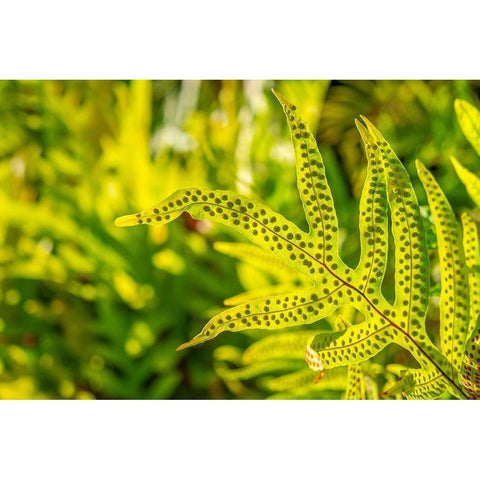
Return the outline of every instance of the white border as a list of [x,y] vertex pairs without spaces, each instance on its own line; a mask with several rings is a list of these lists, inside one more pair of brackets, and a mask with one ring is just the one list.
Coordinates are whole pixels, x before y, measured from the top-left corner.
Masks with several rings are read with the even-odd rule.
[[478,403],[465,401],[422,401],[414,402],[386,401],[369,402],[331,401],[109,401],[47,401],[29,402],[1,402],[0,407],[0,442],[2,479],[53,479],[134,479],[165,478],[248,479],[273,478],[277,479],[328,478],[451,479],[470,478],[476,470],[479,426]]
[[407,78],[480,78],[480,68],[478,60],[478,2],[471,0],[444,1],[408,0],[393,2],[381,0],[244,0],[237,2],[220,0],[186,1],[145,0],[127,1],[86,0],[78,1],[51,0],[37,1],[18,0],[0,5],[0,78],[152,78],[187,79],[264,78],[384,79]]

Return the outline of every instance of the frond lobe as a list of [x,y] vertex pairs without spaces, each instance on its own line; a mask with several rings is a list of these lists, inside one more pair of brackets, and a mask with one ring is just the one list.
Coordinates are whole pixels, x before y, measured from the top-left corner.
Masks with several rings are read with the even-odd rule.
[[309,324],[326,317],[344,303],[344,298],[341,292],[341,286],[331,290],[327,288],[320,292],[316,288],[296,291],[288,295],[281,295],[255,301],[228,309],[213,317],[204,327],[201,332],[190,341],[178,347],[177,350],[185,349],[212,339],[224,331],[241,331],[249,329],[279,329],[291,326]]
[[283,107],[291,133],[296,159],[297,183],[299,192],[305,212],[311,235],[318,238],[318,247],[321,253],[323,263],[329,263],[333,260],[338,261],[338,222],[332,194],[326,178],[325,166],[314,137],[303,120],[298,113],[296,106],[292,104],[284,97],[273,89],[272,91]]
[[[432,213],[437,237],[442,282],[440,300],[440,334],[442,351],[454,368],[459,368],[462,360],[464,346],[467,338],[469,315],[469,293],[467,280],[468,276],[465,260],[460,229],[448,200],[431,173],[417,160],[416,164],[420,179],[425,188]],[[455,377],[455,372],[451,370],[451,375]]]
[[480,207],[480,178],[465,167],[454,157],[452,155],[450,158],[452,163],[459,178],[464,185],[468,193],[479,209]]

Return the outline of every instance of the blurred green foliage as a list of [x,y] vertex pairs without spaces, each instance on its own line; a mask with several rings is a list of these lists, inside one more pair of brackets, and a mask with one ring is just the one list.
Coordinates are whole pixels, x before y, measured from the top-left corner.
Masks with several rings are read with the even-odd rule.
[[[353,120],[363,113],[384,133],[416,182],[414,162],[418,157],[431,169],[455,208],[474,208],[448,158],[453,155],[474,171],[478,158],[459,128],[453,106],[456,97],[478,105],[479,81],[0,81],[0,398],[264,398],[284,389],[259,374],[299,372],[299,358],[237,378],[230,373],[229,365],[241,365],[241,352],[263,337],[259,334],[225,335],[200,348],[179,352],[174,349],[198,331],[223,300],[247,290],[268,288],[276,279],[244,259],[235,259],[214,250],[213,241],[239,241],[229,230],[184,215],[179,223],[125,231],[112,226],[114,217],[153,204],[180,188],[193,186],[231,189],[261,199],[301,227],[306,224],[295,186],[294,157],[284,117],[269,90],[273,87],[295,100],[319,142],[340,220],[343,258],[353,263],[358,257],[358,200],[364,180],[366,164]],[[380,365],[406,363],[404,352],[386,348],[378,362],[366,367],[371,378],[382,377],[382,384],[391,381],[391,373]],[[332,379],[332,392],[320,396],[337,399],[339,379]],[[422,188],[417,188],[421,205],[426,204]],[[432,222],[425,208],[425,223]]]

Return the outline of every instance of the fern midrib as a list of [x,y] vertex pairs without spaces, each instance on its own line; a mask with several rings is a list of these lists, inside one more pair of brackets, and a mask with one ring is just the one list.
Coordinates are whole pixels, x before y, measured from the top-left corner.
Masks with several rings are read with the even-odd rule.
[[439,375],[435,377],[422,383],[416,384],[415,387],[421,387],[433,382],[442,377],[442,375]]
[[363,338],[354,342],[344,345],[336,347],[328,347],[324,349],[321,350],[323,351],[331,351],[344,348],[346,347],[350,347],[356,345],[361,342],[362,342],[371,337],[377,334],[381,331],[391,327],[392,325],[389,324],[384,326],[379,329],[374,331],[370,334]]
[[[246,318],[255,316],[268,315],[280,313],[284,313],[284,312],[301,308],[311,305],[326,299],[345,286],[341,285],[333,290],[323,297],[317,298],[314,300],[278,310],[268,311],[257,313],[244,314],[241,318],[235,319],[230,320],[229,323],[237,323],[237,324]],[[315,290],[314,288],[310,290]]]
[[456,390],[464,397],[465,396],[460,386],[459,387],[451,377],[446,373],[443,370],[435,361],[418,343],[411,335],[403,330],[403,329],[390,319],[377,308],[366,295],[354,286],[345,281],[339,277],[333,272],[325,265],[323,265],[330,273],[347,286],[358,292],[380,316],[386,320],[391,326],[395,328],[399,331],[414,344],[419,351],[424,355],[426,359],[432,363],[437,369]]

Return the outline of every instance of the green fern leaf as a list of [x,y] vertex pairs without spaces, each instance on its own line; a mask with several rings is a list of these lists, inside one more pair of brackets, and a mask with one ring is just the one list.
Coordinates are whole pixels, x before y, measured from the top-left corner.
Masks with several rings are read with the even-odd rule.
[[[215,337],[223,331],[238,331],[250,329],[276,329],[312,323],[328,316],[343,305],[350,305],[366,317],[362,323],[350,326],[343,331],[318,333],[309,341],[306,350],[306,361],[315,370],[359,363],[372,357],[390,343],[395,342],[411,352],[422,368],[440,375],[455,395],[464,396],[451,363],[431,342],[425,331],[425,319],[429,296],[429,267],[424,228],[419,206],[407,172],[386,140],[368,120],[363,118],[364,125],[357,123],[367,154],[368,165],[367,178],[360,203],[360,218],[361,254],[359,263],[355,269],[348,268],[339,256],[337,217],[323,161],[313,136],[294,105],[274,91],[284,109],[292,136],[296,160],[297,184],[309,228],[308,234],[261,203],[232,192],[192,189],[179,191],[155,206],[138,213],[116,219],[116,225],[123,226],[170,222],[186,210],[195,218],[212,220],[230,227],[301,275],[306,276],[312,284],[290,292],[256,299],[234,307],[213,317],[196,337],[178,348],[190,347]],[[381,286],[385,272],[388,247],[388,210],[390,214],[395,248],[395,273],[396,295],[394,306],[383,297]]]
[[347,387],[345,393],[344,398],[348,400],[362,400],[366,399],[366,387],[365,378],[362,369],[360,365],[356,364],[357,365],[350,365],[348,368]]
[[242,360],[243,364],[251,364],[261,361],[286,358],[293,359],[303,359],[306,345],[308,341],[316,332],[313,330],[297,330],[293,331],[271,335],[259,340],[248,347],[242,355]]
[[327,316],[337,309],[343,299],[339,294],[339,288],[320,294],[316,288],[295,291],[288,295],[279,295],[245,304],[231,308],[213,317],[204,327],[201,332],[190,341],[183,344],[176,350],[181,350],[204,342],[225,331],[240,331],[259,328],[280,329],[290,326],[310,324],[316,321],[323,316]]
[[277,295],[286,294],[292,291],[295,287],[292,286],[292,284],[288,283],[289,284],[273,285],[262,288],[251,290],[246,291],[228,298],[223,301],[225,306],[236,306],[269,297]]
[[297,360],[286,359],[284,360],[273,360],[255,363],[255,364],[233,368],[229,367],[225,364],[218,364],[215,369],[218,376],[224,380],[248,380],[268,373],[283,372],[294,370],[302,367],[302,363]]
[[214,247],[217,251],[238,259],[267,272],[279,283],[290,282],[301,278],[305,279],[305,277],[299,277],[298,272],[270,253],[254,245],[242,243],[224,242],[215,242]]
[[480,208],[480,178],[471,172],[466,168],[457,160],[453,157],[451,157],[451,161],[455,169],[458,176],[462,182],[465,186],[468,193],[477,206]]
[[480,399],[480,319],[475,326],[474,330],[467,343],[461,369],[461,377],[462,383],[470,398],[475,399]]
[[361,257],[356,271],[363,273],[360,279],[362,292],[370,294],[376,290],[380,290],[386,269],[388,250],[388,225],[386,184],[384,174],[384,168],[374,149],[376,145],[376,140],[371,134],[360,122],[356,121],[356,125],[364,144],[368,161],[367,173],[360,201],[360,220],[359,225],[360,233]]
[[466,346],[461,368],[461,380],[463,385],[471,398],[480,399],[480,320],[479,316],[480,306],[480,251],[477,227],[475,223],[471,217],[464,213],[462,217],[464,232],[464,245],[466,260],[469,271],[470,299],[470,307],[469,338]]
[[455,375],[455,369],[460,367],[462,360],[464,347],[467,339],[469,318],[469,297],[468,274],[463,247],[460,229],[450,205],[447,199],[431,173],[417,159],[416,163],[420,178],[426,191],[430,207],[433,215],[437,238],[441,271],[442,285],[440,299],[440,334],[442,351],[451,362],[451,376]]
[[398,381],[385,392],[384,395],[394,395],[400,392],[406,399],[434,399],[440,397],[445,391],[447,387],[446,382],[444,377],[433,369],[429,370],[425,369],[410,369],[401,371],[401,379]]
[[295,270],[291,268],[281,261],[275,256],[254,245],[242,243],[224,242],[215,242],[214,247],[217,251],[238,259],[248,264],[267,272],[278,284],[241,293],[224,300],[225,306],[234,306],[272,296],[287,293],[303,285],[311,284],[306,277],[301,275]]
[[[424,324],[429,295],[428,274],[428,258],[422,220],[417,200],[406,171],[381,134],[369,121],[363,118],[368,130],[359,128],[366,147],[368,161],[378,159],[380,167],[375,173],[386,173],[387,196],[392,218],[392,231],[395,243],[396,302],[391,310],[377,290],[372,295],[375,305],[381,305],[382,309],[377,309],[372,321],[367,320],[365,324],[356,325],[340,333],[321,334],[315,337],[311,346],[326,368],[354,363],[370,358],[392,341],[401,345],[411,351],[423,368],[431,368],[441,376],[448,378],[447,383],[461,395],[461,391],[455,383],[456,377],[446,360],[431,343],[426,333]],[[360,208],[364,208],[368,201],[362,201]],[[373,190],[365,190],[372,195]],[[384,214],[384,208],[378,210]]]
[[295,395],[303,394],[309,391],[333,390],[344,391],[346,384],[346,368],[335,369],[326,371],[320,379],[318,379],[318,374],[310,369],[304,367],[304,369],[272,379],[265,381],[265,387],[274,392],[284,392],[288,391]]
[[287,99],[277,92],[273,92],[284,108],[291,134],[295,152],[297,172],[297,186],[304,209],[312,238],[317,238],[317,259],[321,259],[324,264],[328,263],[332,265],[340,262],[338,254],[338,223],[331,191],[326,178],[325,167],[314,137],[309,130],[306,124],[298,113],[295,105],[291,104]]
[[392,327],[385,319],[379,318],[374,321],[361,323],[350,327],[346,330],[341,332],[331,332],[321,333],[315,336],[310,344],[310,356],[306,357],[307,363],[312,366],[316,362],[321,361],[327,369],[361,362],[374,356],[378,353],[393,340]]
[[444,378],[436,372],[432,370],[424,370],[414,369],[408,371],[407,375],[413,387],[406,389],[405,396],[409,399],[435,399],[439,397],[444,393],[447,386]]
[[464,134],[467,139],[480,156],[480,112],[472,105],[466,101],[457,99],[454,105],[456,112],[458,121]]
[[470,337],[474,330],[480,313],[480,248],[477,227],[473,219],[467,213],[462,213],[463,235],[463,243],[467,268],[468,272],[470,299],[469,323],[468,332],[468,337]]
[[378,388],[376,382],[369,376],[364,376],[365,386],[366,399],[371,400],[378,400],[379,398]]

